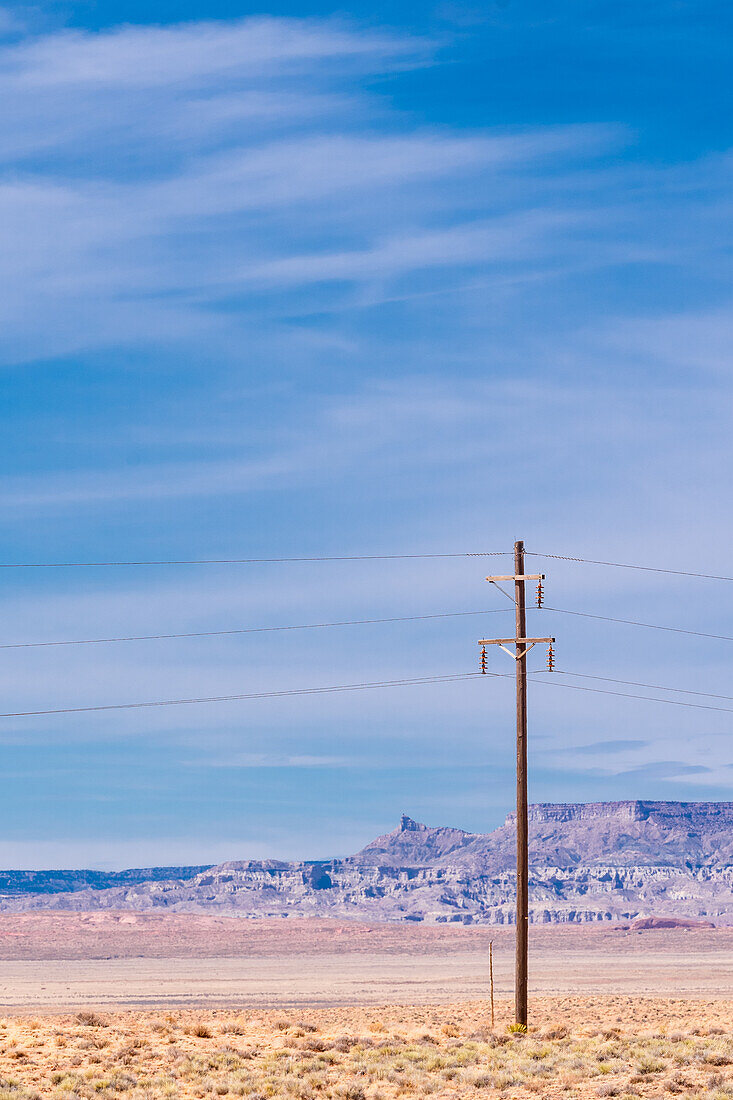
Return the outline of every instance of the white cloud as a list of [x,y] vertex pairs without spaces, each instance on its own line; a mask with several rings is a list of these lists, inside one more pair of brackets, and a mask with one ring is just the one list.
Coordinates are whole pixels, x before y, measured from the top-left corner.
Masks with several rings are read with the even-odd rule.
[[359,762],[358,758],[334,755],[297,754],[275,753],[257,753],[242,752],[226,755],[200,757],[188,763],[195,768],[205,767],[222,768],[297,768],[340,767],[351,766]]
[[531,257],[535,261],[548,251],[550,239],[573,223],[572,215],[548,212],[541,214],[528,213],[520,217],[508,217],[491,222],[472,222],[440,231],[424,232],[410,236],[396,235],[385,241],[378,241],[370,248],[358,251],[304,255],[266,262],[244,273],[244,277],[252,281],[279,284],[302,284],[335,280],[383,280],[407,273],[431,268],[479,265],[483,267],[502,261],[517,261]]
[[683,370],[697,375],[700,371],[731,374],[731,347],[733,343],[733,302],[715,310],[688,311],[634,319],[625,318],[622,323],[604,333],[604,340],[610,350],[617,349],[639,363],[653,363],[672,370]]
[[18,87],[59,89],[82,86],[95,90],[111,87],[133,89],[194,82],[234,76],[245,77],[336,59],[388,57],[415,53],[417,42],[384,35],[359,34],[333,23],[261,17],[237,21],[199,22],[169,26],[126,26],[102,32],[66,31],[33,39],[8,48],[3,59],[6,78],[15,81]]
[[106,472],[88,470],[36,477],[23,477],[6,480],[4,490],[0,482],[0,500],[8,507],[20,507],[61,509],[117,501],[151,500],[182,497],[241,494],[264,488],[274,488],[284,483],[291,484],[302,476],[304,455],[282,453],[253,460],[232,460],[221,462],[146,464],[139,468],[113,469]]

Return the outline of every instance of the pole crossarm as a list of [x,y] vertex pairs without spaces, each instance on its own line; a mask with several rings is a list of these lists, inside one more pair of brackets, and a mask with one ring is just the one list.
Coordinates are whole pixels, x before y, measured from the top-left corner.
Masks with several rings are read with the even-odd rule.
[[[487,645],[497,645],[501,648],[510,656],[517,660],[523,657],[537,644],[541,644],[545,643],[550,644],[554,643],[555,638],[507,638],[503,639],[480,640],[478,644],[483,647]],[[517,646],[516,653],[506,648],[509,643]],[[520,651],[519,646],[526,647]]]
[[488,576],[485,578],[488,582],[507,581],[516,581],[539,580],[547,579],[545,574],[534,574],[530,575],[524,574],[519,575],[515,574],[511,575],[504,575]]

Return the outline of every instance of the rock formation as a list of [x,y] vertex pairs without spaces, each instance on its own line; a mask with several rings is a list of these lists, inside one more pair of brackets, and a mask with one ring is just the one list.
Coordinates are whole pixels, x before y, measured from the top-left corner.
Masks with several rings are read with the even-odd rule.
[[[375,921],[383,920],[507,924],[513,921],[515,879],[514,826],[511,814],[503,825],[489,834],[474,834],[447,827],[430,828],[405,816],[395,830],[377,838],[352,857],[314,862],[232,861],[182,876],[181,870],[120,873],[120,879],[102,890],[87,884],[83,872],[74,872],[79,888],[38,887],[44,873],[62,884],[68,872],[0,872],[0,909],[15,911],[42,908],[86,910],[104,908],[190,912],[210,911],[252,917],[330,916]],[[652,917],[733,925],[733,803],[629,802],[537,805],[530,808],[530,910],[533,923],[629,921]],[[11,876],[33,875],[24,888],[9,890]]]

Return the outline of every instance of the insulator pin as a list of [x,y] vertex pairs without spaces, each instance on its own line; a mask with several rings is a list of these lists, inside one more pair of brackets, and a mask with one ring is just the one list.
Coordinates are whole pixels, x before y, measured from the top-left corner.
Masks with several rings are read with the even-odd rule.
[[543,605],[544,591],[541,579],[537,584],[537,588],[536,605],[539,610]]
[[554,653],[552,644],[550,644],[548,648],[547,663],[547,670],[551,673],[554,669]]
[[487,653],[485,645],[481,650],[480,661],[480,670],[481,674],[487,674]]

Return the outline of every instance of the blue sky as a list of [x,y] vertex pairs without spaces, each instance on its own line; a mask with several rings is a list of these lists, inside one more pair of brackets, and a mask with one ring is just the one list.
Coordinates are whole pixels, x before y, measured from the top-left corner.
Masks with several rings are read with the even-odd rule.
[[[134,1],[5,8],[0,19],[2,206],[2,560],[7,562],[507,551],[516,537],[537,551],[731,574],[731,232],[730,8],[718,3],[566,3],[422,4],[144,4]],[[164,709],[1,720],[6,781],[0,816],[0,865],[123,865],[346,853],[395,823],[400,813],[480,831],[500,823],[513,801],[513,701],[510,681],[486,680],[384,691]],[[503,599],[482,580],[494,559],[216,567],[2,572],[3,640],[13,642],[193,631],[500,608]],[[511,614],[292,633],[3,651],[3,711],[225,694],[474,670],[477,637],[511,629]],[[731,798],[730,715],[536,686],[531,696],[532,799]],[[530,625],[556,634],[559,668],[731,695],[727,644],[542,613]],[[733,635],[730,585],[539,560],[550,605]],[[500,651],[490,667],[510,671]]]

